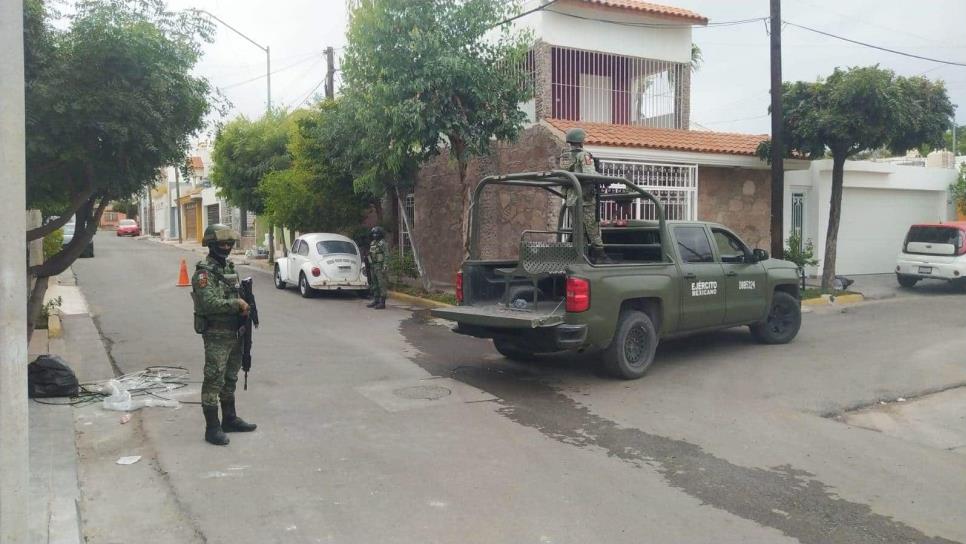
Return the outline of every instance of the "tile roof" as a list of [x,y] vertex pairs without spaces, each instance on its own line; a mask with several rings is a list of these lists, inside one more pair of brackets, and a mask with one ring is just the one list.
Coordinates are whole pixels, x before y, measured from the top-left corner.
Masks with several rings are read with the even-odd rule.
[[768,139],[768,135],[761,135],[654,128],[641,126],[583,122],[558,119],[546,119],[547,123],[558,130],[563,131],[578,127],[583,128],[587,133],[586,143],[592,145],[661,149],[677,151],[754,156],[759,143]]
[[204,164],[202,158],[198,156],[191,156],[190,159],[190,167],[195,170],[204,170]]
[[594,4],[614,8],[641,12],[654,15],[688,20],[698,24],[708,24],[708,18],[692,11],[680,8],[650,3],[637,0],[577,0],[578,2],[588,4]]

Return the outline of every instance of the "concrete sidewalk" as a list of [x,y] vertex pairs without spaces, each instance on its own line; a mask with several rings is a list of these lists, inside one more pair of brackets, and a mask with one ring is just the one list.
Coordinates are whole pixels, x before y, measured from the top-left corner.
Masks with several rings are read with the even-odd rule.
[[[78,479],[77,452],[75,441],[74,411],[72,407],[50,405],[31,400],[29,404],[29,455],[30,477],[29,533],[30,543],[73,544],[82,542],[78,505],[80,497]],[[86,313],[86,303],[71,292],[70,286],[74,285],[74,274],[69,270],[56,278],[52,278],[47,300],[61,295],[63,302],[61,308],[65,315],[75,315],[79,311]],[[68,351],[64,338],[48,338],[47,330],[38,329],[34,332],[28,352],[28,361],[48,353],[62,356],[75,370]],[[44,402],[59,402],[66,399],[51,399]]]

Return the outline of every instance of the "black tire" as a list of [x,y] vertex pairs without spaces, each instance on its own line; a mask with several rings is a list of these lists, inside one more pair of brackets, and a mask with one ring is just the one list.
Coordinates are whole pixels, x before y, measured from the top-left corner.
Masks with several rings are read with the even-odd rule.
[[801,312],[800,301],[790,294],[776,290],[768,315],[765,320],[750,326],[751,333],[758,342],[765,344],[786,344],[796,337],[801,325]]
[[493,343],[496,350],[502,355],[508,359],[519,362],[530,362],[534,360],[534,353],[521,348],[512,340],[498,338],[494,338]]
[[622,379],[638,379],[644,375],[653,362],[659,341],[658,335],[651,319],[646,313],[638,311],[628,310],[621,313],[613,339],[602,355],[605,370],[613,376]]
[[911,288],[915,286],[919,280],[919,278],[914,276],[910,276],[901,274],[896,274],[897,281],[900,286],[904,288]]
[[300,273],[299,280],[299,289],[300,295],[304,298],[312,298],[316,295],[316,290],[311,287],[308,283],[307,278],[304,273]]
[[285,289],[287,286],[286,282],[281,280],[280,271],[280,267],[276,264],[274,267],[274,284],[277,289]]
[[369,289],[364,289],[362,290],[357,290],[356,293],[358,297],[363,299],[367,299],[371,298],[371,293]]

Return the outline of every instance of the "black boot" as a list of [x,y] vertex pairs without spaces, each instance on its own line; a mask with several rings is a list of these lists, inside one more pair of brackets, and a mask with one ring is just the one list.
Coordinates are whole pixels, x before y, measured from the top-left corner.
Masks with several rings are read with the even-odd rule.
[[221,400],[221,406],[223,418],[222,429],[226,432],[249,432],[253,431],[257,428],[257,424],[247,423],[236,415],[234,398],[230,400]]
[[368,308],[373,308],[379,304],[380,298],[377,296],[373,296],[372,301],[368,304],[365,306]]
[[205,439],[208,442],[215,445],[229,445],[229,439],[223,431],[219,421],[217,406],[207,406],[203,405],[202,408],[206,422]]
[[377,310],[384,309],[386,308],[385,302],[386,298],[384,297],[379,297],[381,298],[377,299],[377,304],[376,304],[372,307]]

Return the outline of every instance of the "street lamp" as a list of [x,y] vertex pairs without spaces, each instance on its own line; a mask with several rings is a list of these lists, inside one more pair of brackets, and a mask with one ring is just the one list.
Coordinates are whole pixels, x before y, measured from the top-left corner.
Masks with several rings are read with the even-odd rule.
[[238,30],[217,16],[203,9],[195,9],[196,12],[205,14],[220,23],[225,27],[234,32],[266,53],[266,68],[267,90],[267,111],[271,111],[271,72],[270,47],[260,45],[251,38]]
[[[266,70],[267,94],[266,111],[270,114],[272,105],[271,100],[271,62],[270,47],[261,45],[248,36],[232,26],[220,18],[204,9],[195,9],[196,12],[204,14],[218,22],[225,27],[232,31],[266,53]],[[242,223],[239,227],[239,232],[243,233],[247,223],[247,210],[242,209],[240,218]],[[269,234],[270,242],[270,257],[274,257],[274,243],[271,229]]]

